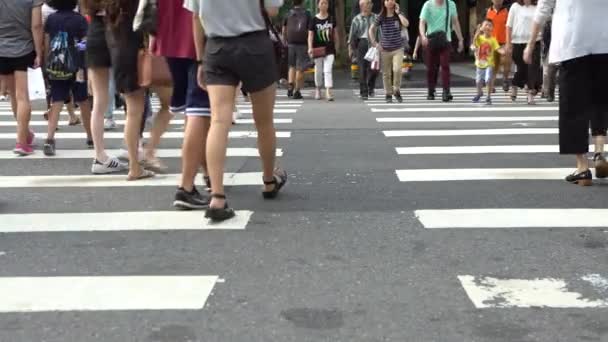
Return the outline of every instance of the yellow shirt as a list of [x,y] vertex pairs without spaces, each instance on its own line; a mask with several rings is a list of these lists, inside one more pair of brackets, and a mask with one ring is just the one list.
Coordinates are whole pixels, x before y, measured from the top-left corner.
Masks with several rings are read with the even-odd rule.
[[475,41],[474,44],[476,48],[476,66],[483,69],[489,67],[495,67],[494,55],[496,51],[501,47],[495,37],[487,37],[484,35],[479,35]]

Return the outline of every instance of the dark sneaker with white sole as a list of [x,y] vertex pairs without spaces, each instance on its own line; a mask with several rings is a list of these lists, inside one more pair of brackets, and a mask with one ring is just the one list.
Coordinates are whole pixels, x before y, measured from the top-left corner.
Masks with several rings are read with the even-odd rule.
[[194,186],[191,192],[186,191],[184,188],[178,188],[178,189],[175,195],[175,199],[173,203],[173,206],[179,209],[188,210],[207,209],[209,204],[209,197],[200,194]]
[[56,152],[55,140],[51,139],[47,139],[45,142],[43,149],[44,155],[47,156],[53,156],[57,153]]

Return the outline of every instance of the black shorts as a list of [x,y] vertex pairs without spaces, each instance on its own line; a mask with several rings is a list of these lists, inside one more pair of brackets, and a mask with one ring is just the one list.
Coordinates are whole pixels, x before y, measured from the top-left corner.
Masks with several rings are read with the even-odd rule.
[[113,71],[114,78],[117,91],[124,94],[133,92],[140,89],[138,74],[138,60],[139,52],[143,47],[143,35],[139,32],[133,32],[132,25],[132,21],[128,20],[124,20],[117,27],[112,29],[107,32],[108,42]]
[[32,52],[24,56],[14,58],[6,57],[0,57],[0,75],[12,75],[16,71],[20,71],[27,72],[28,68],[33,66],[36,56],[36,52]]
[[594,136],[605,135],[608,124],[608,97],[605,93],[605,88],[608,83],[608,53],[599,55],[590,55],[562,62],[560,66],[560,75],[559,79],[560,93],[559,102],[560,150],[561,154],[576,154],[588,151],[588,142],[589,124]]
[[87,39],[87,45],[85,55],[87,66],[95,68],[107,68],[111,67],[111,61],[110,54],[106,38],[106,31],[103,17],[98,16],[94,16],[88,28]]
[[71,98],[73,98],[74,102],[77,103],[86,101],[88,98],[88,91],[86,82],[78,82],[74,79],[70,80],[49,80],[50,94],[51,102],[54,103],[58,102],[69,103]]
[[223,85],[236,86],[242,81],[242,89],[249,93],[253,93],[263,90],[277,81],[278,77],[273,44],[266,31],[257,31],[237,37],[225,38],[212,38],[207,41],[203,65],[207,85]]
[[197,80],[197,65],[195,61],[187,58],[167,58],[167,62],[173,79],[173,92],[171,100],[171,112],[176,113],[181,113],[185,112],[187,116],[211,116],[210,103],[208,93],[199,87]]

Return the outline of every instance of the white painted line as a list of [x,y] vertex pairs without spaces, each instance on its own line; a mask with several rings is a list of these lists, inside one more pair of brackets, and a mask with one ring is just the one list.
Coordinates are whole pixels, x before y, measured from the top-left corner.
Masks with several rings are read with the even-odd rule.
[[[295,109],[287,109],[275,108],[273,112],[276,114],[292,114],[297,112],[299,110]],[[240,112],[243,114],[252,114],[254,110],[250,109],[240,109]]]
[[428,182],[451,181],[493,180],[563,180],[565,176],[571,173],[572,169],[562,168],[514,168],[486,169],[419,169],[397,170],[396,172],[398,177],[401,182]]
[[197,230],[241,230],[245,229],[253,212],[249,211],[237,211],[237,215],[232,219],[215,224],[203,219],[203,214],[199,211],[150,211],[144,212],[66,213],[7,214],[0,216],[0,233],[64,232],[122,231],[156,231]]
[[[0,188],[76,188],[99,187],[146,187],[177,186],[181,180],[181,174],[159,174],[152,178],[135,181],[126,181],[126,175],[114,174],[110,175],[80,175],[48,176],[37,175],[35,176],[0,176]],[[251,172],[249,173],[225,173],[224,178],[224,186],[239,186],[262,185],[262,172]]]
[[600,289],[602,291],[608,291],[608,279],[604,277],[603,277],[599,274],[589,274],[587,275],[582,277],[581,279],[586,282],[590,283],[593,287]]
[[[279,107],[274,109],[273,114],[282,114],[295,113],[299,110],[288,108],[284,109]],[[0,117],[11,117],[13,116],[12,112],[8,111],[0,111]],[[252,108],[242,108],[239,113],[246,114],[252,114]],[[37,110],[31,112],[32,116],[36,116],[38,115],[42,116],[46,111],[35,111]],[[116,110],[112,113],[116,116],[121,115],[125,116],[124,110]],[[64,111],[59,114],[62,115],[67,115],[67,111]],[[158,110],[158,108],[153,108],[153,110]],[[79,114],[78,112],[77,110],[77,114]]]
[[558,116],[516,116],[508,117],[502,116],[500,117],[389,117],[377,118],[376,121],[380,123],[400,123],[404,122],[411,123],[440,122],[508,122],[531,121],[558,121]]
[[[435,146],[413,147],[400,147],[396,148],[397,154],[402,155],[427,155],[432,154],[436,155],[459,154],[474,154],[497,153],[559,153],[559,145],[504,145],[500,146],[489,145],[487,146]],[[588,147],[592,150],[593,146]],[[605,146],[608,150],[608,145]]]
[[[272,121],[276,124],[292,124],[294,119],[285,118],[277,118]],[[0,121],[0,127],[17,127],[17,122],[13,120],[9,121]],[[30,126],[40,126],[47,127],[49,122],[40,120],[30,121]],[[254,119],[238,119],[236,124],[254,124]],[[170,120],[170,125],[183,125],[185,122],[185,120],[181,119]],[[116,125],[126,125],[126,120],[115,120]],[[59,126],[68,126],[69,121],[59,121]]]
[[218,280],[218,276],[88,276],[86,277],[36,277],[0,278],[0,312],[7,313],[72,311],[104,311],[143,310],[199,310],[203,308],[215,285]]
[[545,111],[557,111],[559,107],[553,106],[532,106],[510,107],[497,107],[495,108],[491,106],[473,106],[469,107],[459,107],[437,108],[371,108],[371,112],[399,112],[403,113],[408,112],[516,112],[520,111],[524,112]]
[[[42,151],[36,151],[31,155],[24,160],[33,159],[92,159],[94,156],[94,150],[64,150],[58,149],[56,155],[51,157],[45,156]],[[257,148],[227,148],[227,157],[258,157],[259,155]],[[182,158],[181,149],[157,149],[157,156],[160,158]],[[24,158],[16,155],[11,151],[0,151],[0,159],[24,159]],[[118,155],[124,152],[121,150],[117,150],[109,149],[105,151],[109,155]],[[276,156],[280,157],[284,155],[282,149],[276,149]]]
[[[280,104],[275,104],[274,108],[298,108],[302,106],[302,102],[298,102],[300,103]],[[237,104],[237,107],[240,108],[247,108],[251,109],[253,105],[251,104]]]
[[497,229],[520,228],[566,228],[579,229],[583,227],[608,227],[608,209],[533,209],[515,208],[513,209],[458,209],[436,210],[416,210],[415,215],[424,227],[428,229],[476,228],[493,228]]
[[549,278],[526,280],[528,279],[500,279],[489,277],[477,277],[469,275],[462,275],[457,277],[476,308],[560,308],[608,308],[608,300],[586,298],[580,293],[568,289],[570,285],[565,280]]
[[[54,135],[57,140],[66,139],[86,139],[86,132],[58,132]],[[232,131],[228,133],[230,138],[257,138],[257,131]],[[104,132],[104,139],[123,139],[124,136],[123,132]],[[163,136],[163,138],[184,138],[184,132],[166,132]],[[16,133],[0,133],[0,139],[16,139]],[[282,132],[276,131],[276,138],[291,138],[291,132]],[[46,133],[42,133],[36,132],[36,137],[39,139],[46,139]],[[149,132],[145,132],[144,137],[149,139]]]
[[[465,108],[480,107],[486,107],[499,109],[508,106],[524,107],[529,108],[526,104],[514,104],[510,101],[499,101],[501,100],[494,101],[492,106],[488,106],[483,103],[474,104],[470,101],[460,100],[449,103],[434,103],[423,100],[413,100],[402,103],[395,103],[389,104],[382,101],[367,101],[366,104],[371,107],[394,107],[398,108],[405,107],[429,107],[434,106],[439,108],[452,107],[456,108],[467,107]],[[540,102],[535,106],[555,106],[555,103],[548,103]]]
[[383,131],[383,134],[387,137],[409,137],[432,136],[468,136],[513,135],[524,135],[547,134],[558,134],[558,128],[509,128],[507,129],[472,129],[450,130],[446,129],[442,130],[393,130]]

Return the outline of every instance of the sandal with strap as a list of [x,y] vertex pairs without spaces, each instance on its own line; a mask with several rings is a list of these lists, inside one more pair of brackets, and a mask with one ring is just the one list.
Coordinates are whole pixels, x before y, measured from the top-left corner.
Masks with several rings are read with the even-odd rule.
[[275,174],[273,176],[273,181],[264,181],[264,185],[275,185],[273,191],[263,191],[263,197],[266,199],[272,199],[276,198],[282,188],[287,182],[287,173],[283,170],[280,174],[278,170],[275,170]]
[[211,181],[209,176],[203,176],[204,184],[205,182],[206,187],[205,191],[210,192],[211,192]]
[[[205,218],[209,219],[213,222],[221,222],[232,218],[236,216],[235,211],[229,207],[226,201],[223,208],[217,208],[209,207],[206,209]],[[223,194],[211,194],[211,198],[226,200],[226,196]]]

